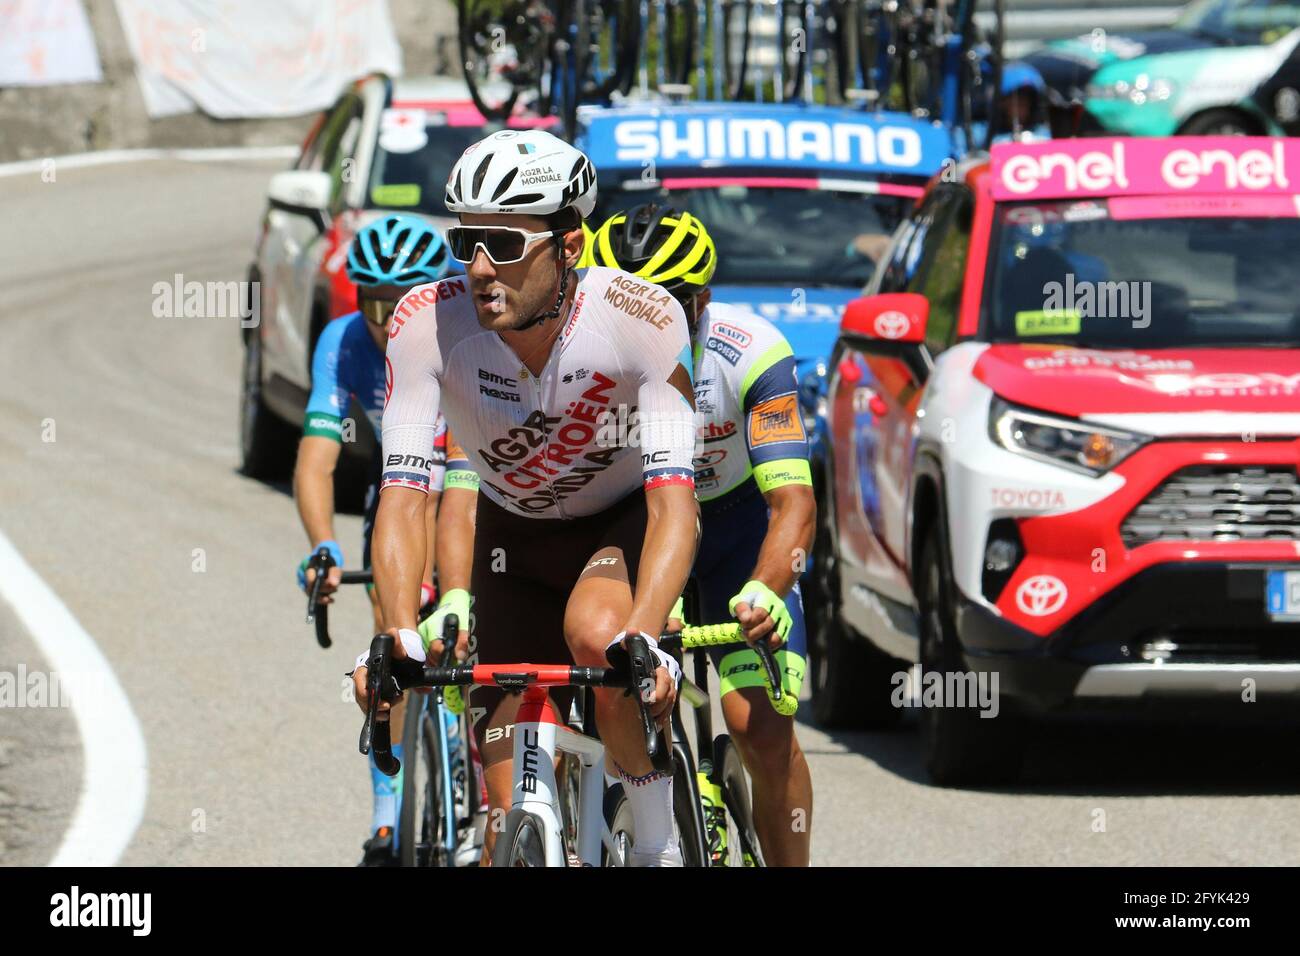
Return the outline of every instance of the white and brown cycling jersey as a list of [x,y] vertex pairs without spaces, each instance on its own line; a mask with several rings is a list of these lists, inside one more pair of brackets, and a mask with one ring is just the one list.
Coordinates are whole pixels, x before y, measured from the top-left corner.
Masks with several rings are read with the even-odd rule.
[[648,489],[667,482],[693,485],[694,422],[691,349],[682,307],[660,288],[614,268],[580,269],[573,305],[541,375],[533,376],[499,335],[480,327],[466,277],[453,277],[409,291],[396,308],[386,355],[387,394],[383,420],[383,488],[392,485],[428,490],[429,456],[438,411],[442,410],[490,500],[513,513],[527,517],[568,518],[601,513],[643,484]]

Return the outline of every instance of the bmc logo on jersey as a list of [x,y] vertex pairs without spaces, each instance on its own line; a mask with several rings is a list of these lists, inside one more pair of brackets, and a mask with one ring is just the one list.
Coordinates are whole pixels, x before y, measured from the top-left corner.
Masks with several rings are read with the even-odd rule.
[[713,334],[727,339],[742,349],[747,348],[752,340],[752,336],[747,332],[729,324],[719,322],[715,324],[712,330]]

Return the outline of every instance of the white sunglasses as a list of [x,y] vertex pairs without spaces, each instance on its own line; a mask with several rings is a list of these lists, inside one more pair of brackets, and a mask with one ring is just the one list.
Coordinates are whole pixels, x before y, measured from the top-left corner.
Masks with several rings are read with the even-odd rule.
[[540,232],[530,232],[521,228],[500,226],[457,226],[448,228],[446,236],[452,257],[464,264],[471,263],[480,247],[494,265],[516,264],[525,257],[529,249],[536,240],[562,234],[563,230],[548,230]]

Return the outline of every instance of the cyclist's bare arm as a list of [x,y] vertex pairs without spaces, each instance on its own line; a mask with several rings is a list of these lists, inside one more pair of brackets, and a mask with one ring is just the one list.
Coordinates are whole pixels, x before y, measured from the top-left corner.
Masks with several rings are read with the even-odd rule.
[[[386,351],[388,393],[382,420],[383,468],[380,485],[380,499],[371,544],[372,564],[385,629],[415,629],[420,599],[420,582],[429,559],[426,518],[431,466],[430,450],[435,446],[441,391],[442,359],[436,334],[421,336],[401,333],[403,326],[395,322]],[[398,313],[405,315],[404,309],[413,296],[409,292],[398,306]],[[436,329],[436,316],[430,313],[425,319]]]
[[625,629],[657,636],[662,630],[669,613],[683,589],[695,558],[698,529],[698,507],[692,485],[676,484],[646,490],[647,528],[638,571],[633,606]]
[[[754,569],[749,579],[760,581],[778,595],[787,596],[806,565],[806,559],[814,537],[816,517],[816,504],[812,486],[804,484],[785,484],[767,491],[764,496],[770,510],[768,528]],[[759,638],[771,632],[770,622],[767,628],[759,627]]]
[[437,492],[430,492],[427,497],[425,512],[425,525],[426,533],[425,562],[422,579],[422,583],[433,587],[434,575],[436,548],[436,536],[438,516],[440,510],[442,494]]
[[381,490],[371,548],[372,566],[385,629],[415,628],[420,596],[421,573],[425,563],[426,540],[425,513],[427,493],[411,488],[391,486]]
[[[477,491],[466,487],[449,486],[444,492],[438,518],[437,547],[437,566],[441,592],[445,595],[457,589],[469,592],[472,570],[477,498]],[[468,621],[461,621],[458,633],[458,651],[468,655]]]
[[471,579],[477,500],[477,492],[466,488],[450,487],[444,493],[438,516],[437,558],[438,576],[444,590],[469,589]]
[[[333,478],[342,447],[335,439],[312,435],[301,438],[293,478],[293,494],[303,526],[313,549],[321,542],[335,540],[333,523],[334,511],[334,491]],[[335,590],[341,580],[342,568],[336,567],[330,570],[323,592],[327,594]],[[314,579],[315,570],[308,570],[308,584]]]

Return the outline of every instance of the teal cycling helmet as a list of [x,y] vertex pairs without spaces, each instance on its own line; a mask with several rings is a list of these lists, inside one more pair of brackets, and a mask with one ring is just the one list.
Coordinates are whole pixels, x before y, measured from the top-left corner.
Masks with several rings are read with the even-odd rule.
[[442,279],[452,272],[452,260],[444,240],[438,231],[421,218],[412,215],[388,214],[360,229],[349,246],[347,258],[347,274],[357,286],[413,286]]

